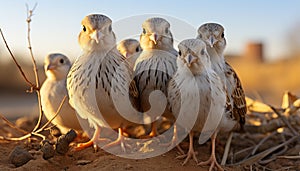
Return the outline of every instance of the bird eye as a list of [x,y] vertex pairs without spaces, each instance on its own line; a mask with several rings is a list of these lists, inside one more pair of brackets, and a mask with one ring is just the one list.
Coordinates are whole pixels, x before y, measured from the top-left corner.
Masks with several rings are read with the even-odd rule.
[[199,38],[201,39],[202,38],[202,34],[199,34]]
[[82,30],[85,32],[86,32],[86,28],[83,24],[83,26]]
[[202,54],[200,55],[204,55],[205,52],[203,48],[200,53]]
[[112,26],[110,24],[109,29],[110,33],[112,30]]
[[63,61],[65,60],[61,59],[58,61],[62,64],[65,62]]
[[221,38],[224,38],[224,31],[221,35]]
[[168,33],[169,31],[169,29],[167,27],[165,30],[165,33]]
[[143,27],[143,34],[146,34],[146,31]]
[[139,47],[137,47],[136,50],[136,52],[139,52]]
[[179,51],[178,54],[180,57],[182,55],[181,51]]

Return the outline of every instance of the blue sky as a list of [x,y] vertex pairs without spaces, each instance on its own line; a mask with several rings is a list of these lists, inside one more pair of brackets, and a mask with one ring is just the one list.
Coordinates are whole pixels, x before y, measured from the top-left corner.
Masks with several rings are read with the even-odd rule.
[[[284,54],[288,51],[287,35],[289,30],[298,23],[300,22],[300,1],[294,0],[266,0],[238,1],[234,0],[220,1],[200,1],[192,0],[188,1],[170,0],[154,0],[140,1],[136,0],[120,1],[115,0],[105,1],[97,1],[87,0],[83,1],[69,0],[42,0],[38,1],[6,0],[8,1],[0,0],[0,26],[12,50],[27,53],[27,43],[26,38],[27,34],[26,15],[26,2],[32,8],[37,1],[38,5],[34,13],[32,24],[32,42],[34,52],[41,62],[46,54],[53,52],[60,52],[65,54],[73,60],[80,54],[80,49],[77,42],[77,36],[81,29],[80,22],[85,15],[93,13],[101,13],[107,15],[116,23],[132,16],[148,14],[159,14],[180,20],[192,27],[196,29],[204,22],[220,22],[226,29],[225,34],[228,44],[226,51],[228,53],[242,53],[246,42],[251,41],[263,41],[266,45],[265,54],[269,59],[273,59]],[[117,30],[125,31],[134,29],[139,32],[141,23],[136,23],[137,26],[123,28],[115,28],[116,35],[119,39]],[[190,38],[196,36],[196,30],[183,29],[186,34],[186,38]],[[7,54],[4,44],[1,39],[0,44],[0,62],[2,56]],[[180,22],[175,24],[171,22],[171,30],[175,29]],[[185,37],[181,37],[177,40],[179,41]]]

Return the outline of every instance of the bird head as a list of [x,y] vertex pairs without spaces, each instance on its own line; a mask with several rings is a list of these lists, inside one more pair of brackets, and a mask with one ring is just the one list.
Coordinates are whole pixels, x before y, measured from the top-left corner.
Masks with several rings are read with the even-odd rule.
[[58,53],[54,53],[47,55],[44,61],[44,68],[47,78],[57,80],[67,79],[66,78],[71,66],[71,62],[69,60],[65,55]]
[[170,25],[168,21],[162,18],[154,17],[156,18],[150,18],[144,21],[142,25],[143,30],[140,36],[140,41],[142,49],[154,49],[165,50],[172,49],[173,47],[173,38],[172,34],[170,30]]
[[82,25],[82,29],[79,35],[79,36],[78,40],[81,47],[84,51],[101,50],[109,50],[116,45],[116,38],[114,33],[112,30],[112,20],[106,16],[105,15],[97,14],[92,14],[85,17],[84,18],[81,23]]
[[140,44],[136,39],[127,39],[123,40],[118,44],[117,48],[120,53],[126,58],[128,58],[142,51],[142,47],[141,49]]
[[196,39],[186,39],[179,43],[178,48],[179,49],[178,56],[177,60],[178,68],[186,66],[187,67],[188,67],[193,74],[198,74],[202,72],[206,67],[210,67],[209,55],[208,54],[206,50],[206,46],[204,42],[202,40]]
[[225,48],[226,44],[226,40],[224,36],[224,29],[222,25],[215,23],[206,23],[202,25],[201,25],[198,30],[198,34],[197,38],[203,40],[206,44],[208,49],[209,48],[215,48],[218,53],[222,54]]

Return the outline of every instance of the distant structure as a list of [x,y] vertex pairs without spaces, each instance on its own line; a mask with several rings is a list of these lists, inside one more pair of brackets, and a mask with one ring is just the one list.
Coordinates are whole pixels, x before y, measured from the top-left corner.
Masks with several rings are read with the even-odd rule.
[[244,58],[250,61],[263,62],[264,62],[264,57],[263,52],[264,54],[263,47],[264,49],[263,43],[259,42],[248,42],[246,45],[244,52]]

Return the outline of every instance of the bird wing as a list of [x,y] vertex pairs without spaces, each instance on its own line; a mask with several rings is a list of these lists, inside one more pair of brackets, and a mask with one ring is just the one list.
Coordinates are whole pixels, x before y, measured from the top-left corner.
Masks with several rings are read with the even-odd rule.
[[247,112],[247,109],[245,95],[241,82],[237,74],[231,66],[226,62],[226,74],[232,74],[233,80],[234,78],[234,84],[236,84],[232,86],[234,86],[233,91],[231,95],[231,97],[233,100],[233,115],[236,120],[238,120],[239,123],[242,130],[244,123],[245,125],[245,116]]
[[149,51],[143,51],[137,61],[136,61],[134,74],[136,83],[137,83],[139,92],[141,92],[147,88],[147,87],[151,87],[153,89],[157,89],[163,91],[166,95],[167,84],[175,72],[177,68],[176,67],[176,57],[171,53],[164,51],[156,50],[153,50]]
[[112,106],[112,110],[117,110],[117,112],[111,112],[111,116],[115,116],[117,117],[121,114],[123,117],[132,122],[138,123],[142,123],[142,120],[138,114],[137,110],[139,107],[138,100],[139,94],[136,85],[135,81],[132,79],[133,73],[128,63],[116,50],[111,50],[107,55],[102,61],[98,69],[96,77],[96,89],[102,89],[107,95],[102,97],[101,92],[96,92],[96,96],[101,96],[97,98],[100,99],[105,97],[110,98],[103,104],[98,101],[99,106],[107,105]]
[[68,75],[67,80],[67,87],[70,99],[69,101],[71,105],[76,111],[79,116],[84,119],[88,119],[89,124],[95,128],[98,125],[104,126],[105,124],[107,127],[107,124],[103,118],[97,104],[95,93],[96,85],[96,81],[95,76],[97,73],[97,68],[99,67],[101,60],[97,54],[83,54],[76,60],[71,69]]

